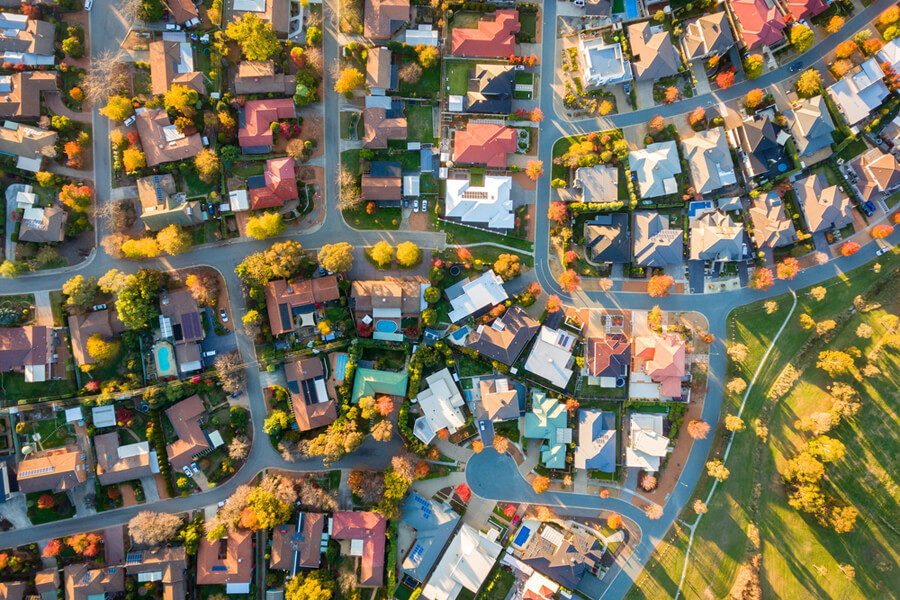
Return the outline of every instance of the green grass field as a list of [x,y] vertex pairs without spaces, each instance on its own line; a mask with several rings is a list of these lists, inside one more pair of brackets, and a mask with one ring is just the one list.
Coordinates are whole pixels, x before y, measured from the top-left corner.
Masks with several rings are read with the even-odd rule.
[[428,105],[409,105],[406,110],[408,133],[408,140],[430,143],[435,143],[433,118],[434,110],[432,106]]
[[469,71],[474,67],[474,63],[470,61],[448,60],[445,64],[445,76],[447,80],[447,93],[454,95],[463,95],[467,93],[468,85]]
[[[900,443],[897,384],[887,374],[896,373],[900,362],[896,349],[884,348],[876,364],[883,373],[855,384],[864,406],[856,417],[830,432],[847,446],[845,458],[827,466],[824,489],[861,511],[854,532],[837,535],[789,506],[778,468],[786,458],[796,454],[802,439],[793,426],[798,417],[829,408],[831,401],[824,387],[832,381],[814,365],[818,350],[857,347],[865,355],[885,331],[876,321],[886,312],[899,312],[898,285],[891,283],[877,298],[884,308],[852,315],[823,347],[816,347],[800,365],[795,361],[810,333],[799,326],[799,316],[805,312],[818,322],[836,317],[852,306],[854,296],[891,277],[900,264],[900,256],[896,253],[881,257],[882,273],[875,273],[869,265],[825,283],[828,295],[820,302],[799,291],[797,307],[750,394],[743,416],[748,426],[759,417],[769,426],[769,439],[761,443],[750,429],[737,435],[727,464],[732,475],[719,487],[696,532],[682,593],[685,598],[726,598],[740,565],[748,559],[748,527],[753,521],[759,528],[762,548],[761,583],[763,597],[793,599],[897,598],[900,591],[898,544],[900,537],[888,515],[897,514],[899,498],[896,456]],[[729,321],[729,339],[746,344],[750,354],[742,364],[729,364],[726,380],[739,375],[748,381],[790,308],[791,298],[783,295],[774,314],[767,316],[761,301],[734,311]],[[683,564],[687,535],[674,529],[655,553],[629,595],[628,599],[674,597]],[[802,369],[800,380],[784,398],[774,401],[765,396],[786,364]],[[722,413],[736,413],[742,397],[727,394]],[[877,331],[870,341],[856,336],[855,330],[864,321]],[[694,497],[705,498],[711,483],[702,479]],[[681,517],[690,524],[695,518],[690,506]],[[842,564],[855,568],[855,578],[846,576]]]

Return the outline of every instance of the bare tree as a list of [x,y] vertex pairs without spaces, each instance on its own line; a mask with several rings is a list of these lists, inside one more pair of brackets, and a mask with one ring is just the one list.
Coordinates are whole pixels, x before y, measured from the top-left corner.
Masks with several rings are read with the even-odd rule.
[[125,73],[121,59],[124,55],[124,50],[118,48],[105,50],[92,57],[91,66],[85,76],[82,86],[86,99],[93,104],[103,104],[108,97],[116,93],[125,86]]
[[123,0],[113,9],[125,23],[134,23],[138,21],[141,10],[141,0]]
[[156,546],[175,536],[183,523],[182,519],[175,514],[141,511],[128,522],[129,532],[134,542],[141,545]]
[[343,209],[349,209],[357,207],[363,200],[360,189],[353,174],[348,170],[342,167],[339,173],[340,197],[340,202]]
[[239,436],[235,436],[229,444],[228,451],[229,457],[237,461],[245,459],[248,455],[250,450],[250,446],[246,438]]
[[235,352],[218,355],[215,361],[215,367],[219,375],[222,386],[225,391],[230,394],[234,394],[243,390],[245,385],[245,376],[239,355]]

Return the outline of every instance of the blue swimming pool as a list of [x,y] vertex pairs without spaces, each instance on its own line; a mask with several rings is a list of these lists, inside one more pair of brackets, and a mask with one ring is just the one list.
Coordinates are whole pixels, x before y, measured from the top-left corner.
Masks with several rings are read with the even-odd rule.
[[177,369],[174,357],[174,350],[170,344],[166,342],[159,342],[153,348],[153,354],[155,359],[157,375],[160,377],[165,377],[177,375]]
[[171,357],[169,348],[166,346],[161,346],[157,351],[157,356],[158,366],[161,371],[168,371],[171,367],[171,363],[170,359]]
[[346,376],[346,371],[348,359],[348,355],[343,353],[337,355],[336,360],[335,373],[335,377],[337,381],[343,382]]
[[530,535],[531,531],[528,527],[522,526],[519,530],[513,542],[513,546],[520,546],[524,544],[528,539]]
[[399,325],[395,321],[387,320],[379,320],[375,322],[374,329],[379,332],[384,333],[394,333],[398,331]]
[[626,18],[629,20],[638,18],[640,15],[637,4],[637,0],[625,0]]

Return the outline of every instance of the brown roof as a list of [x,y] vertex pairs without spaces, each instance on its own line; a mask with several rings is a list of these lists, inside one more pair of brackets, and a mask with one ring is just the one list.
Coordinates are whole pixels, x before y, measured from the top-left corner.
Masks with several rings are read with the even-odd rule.
[[51,352],[51,329],[41,326],[22,326],[24,327],[0,328],[0,372],[23,372],[26,366],[48,365]]
[[505,126],[492,123],[482,123],[468,122],[465,130],[458,130],[454,132],[453,162],[469,164],[485,164],[486,166],[503,168],[507,167],[507,154],[516,152],[516,130]]
[[496,319],[491,326],[482,325],[469,335],[468,347],[491,359],[511,366],[516,360],[526,344],[532,339],[540,327],[540,323],[533,319],[525,310],[518,306],[513,306],[500,318]]
[[146,442],[131,444],[126,445],[126,451],[120,452],[121,445],[118,430],[113,432],[97,435],[93,439],[97,460],[97,474],[101,485],[110,485],[152,476],[153,472],[151,467],[150,452]]
[[363,551],[361,559],[359,585],[365,587],[377,587],[383,584],[384,566],[385,535],[387,521],[382,515],[372,512],[334,512],[332,526],[332,536],[336,539],[363,540]]
[[600,338],[591,338],[587,340],[586,362],[592,376],[617,377],[627,374],[627,368],[631,361],[631,346],[626,336],[618,333],[612,333]]
[[365,0],[364,13],[364,34],[367,39],[389,39],[402,25],[410,20],[410,0]]
[[44,156],[44,152],[49,152],[57,142],[58,134],[54,131],[42,130],[19,124],[15,129],[4,127],[0,128],[0,153],[25,157],[34,159]]
[[54,43],[55,29],[53,23],[28,18],[23,29],[16,29],[0,32],[0,52],[21,53],[29,53],[44,56],[52,56],[54,52]]
[[93,364],[97,361],[87,352],[87,339],[96,334],[107,340],[123,332],[125,328],[118,318],[115,307],[82,314],[69,316],[69,327],[72,346],[72,352],[77,365]]
[[113,594],[125,591],[124,580],[124,571],[121,567],[93,568],[91,564],[84,563],[65,567],[64,574],[66,593],[66,600],[87,600],[89,596],[108,594]]
[[65,232],[64,227],[68,217],[68,213],[57,205],[39,209],[42,216],[41,221],[26,219],[22,219],[18,237],[20,241],[41,243],[60,242],[65,239]]
[[250,583],[252,579],[253,559],[253,541],[251,531],[237,531],[220,540],[210,541],[204,537],[200,542],[197,557],[197,585],[217,585],[241,583]]
[[18,462],[18,468],[17,479],[20,490],[26,493],[41,491],[61,492],[70,490],[87,480],[88,474],[88,466],[85,455],[76,445],[39,451]]
[[365,109],[363,114],[364,126],[363,148],[386,149],[388,140],[405,140],[407,136],[407,119],[403,117],[387,118],[387,109],[380,107],[370,107]]
[[170,122],[167,112],[163,109],[145,109],[136,116],[136,125],[145,154],[148,168],[159,164],[193,158],[203,149],[201,136],[198,132],[187,137],[179,133]]
[[234,81],[235,94],[259,94],[264,93],[287,94],[293,94],[296,86],[296,77],[289,74],[276,73],[274,61],[242,61],[239,65]]
[[158,95],[165,94],[172,84],[183,85],[205,95],[206,90],[201,73],[195,71],[182,73],[178,69],[181,63],[181,43],[167,40],[162,40],[149,43],[149,51],[152,93]]
[[361,192],[364,199],[369,200],[400,200],[402,197],[402,179],[399,177],[373,177],[367,174],[363,174],[361,180]]
[[56,73],[51,71],[28,71],[14,73],[8,76],[0,76],[0,87],[5,83],[11,91],[0,91],[0,117],[14,116],[23,117],[36,117],[40,115],[41,105],[41,92],[56,92],[58,88]]
[[167,6],[178,24],[183,24],[192,19],[200,17],[196,8],[191,0],[164,0],[164,2]]
[[400,308],[403,316],[411,316],[418,315],[421,311],[421,282],[413,280],[364,280],[353,282],[351,288],[351,297],[354,303],[355,312],[370,314],[377,308]]
[[328,425],[336,419],[336,403],[328,398],[327,393],[323,398],[316,389],[315,381],[319,378],[324,386],[324,372],[321,360],[315,356],[297,361],[285,363],[284,369],[292,407],[296,422],[300,431],[305,431]]
[[852,206],[849,199],[837,185],[829,186],[825,177],[821,172],[797,182],[797,196],[807,221],[810,231],[814,232],[833,228],[841,228],[853,222]]
[[366,69],[366,86],[370,88],[379,88],[387,90],[391,89],[392,53],[387,47],[375,47],[368,50]]
[[167,453],[170,461],[175,469],[179,470],[190,463],[197,454],[209,448],[209,443],[199,423],[200,417],[205,414],[205,408],[199,396],[195,394],[167,409],[166,413],[179,439],[167,446]]
[[152,573],[158,575],[163,587],[163,600],[185,600],[185,571],[187,567],[186,551],[184,547],[158,547],[153,549],[130,553],[126,569],[129,575],[134,575],[140,573]]
[[22,600],[28,585],[26,582],[19,581],[15,582],[0,582],[0,600]]
[[[290,12],[290,0],[266,0],[265,12],[252,12],[261,19],[271,24],[274,32],[282,36],[286,36],[289,30]],[[234,16],[239,17],[253,11],[246,11],[234,10]]]
[[789,244],[797,239],[795,229],[791,220],[785,213],[784,205],[775,192],[771,192],[756,199],[749,210],[754,229],[753,235],[756,242],[760,247],[766,246],[774,248]]
[[54,592],[58,589],[60,582],[59,572],[58,569],[52,568],[40,571],[35,574],[34,584],[38,593],[43,594],[49,592]]
[[272,281],[266,284],[265,292],[270,328],[273,335],[279,335],[294,330],[294,316],[293,311],[298,308],[338,300],[340,295],[336,277],[334,275],[308,280],[287,280],[283,279]]
[[894,190],[900,183],[900,164],[892,154],[883,152],[877,148],[871,148],[849,164],[859,178],[856,186],[864,200],[873,200],[880,199],[882,194]]
[[505,379],[482,379],[479,383],[479,388],[481,399],[481,405],[488,419],[495,421],[515,418],[519,416],[518,390]]
[[182,288],[166,292],[160,298],[160,311],[162,316],[171,319],[173,328],[180,328],[181,340],[176,330],[176,342],[189,342],[202,340],[204,336],[202,327],[200,323],[199,309],[196,301],[189,290]]
[[273,528],[270,557],[270,568],[280,570],[292,570],[293,564],[293,554],[294,550],[292,546],[291,539],[295,536],[296,528],[294,524],[282,524]]
[[294,566],[294,552],[298,553],[296,566],[302,568],[319,568],[321,560],[321,541],[325,526],[326,514],[302,512],[300,516],[300,533],[293,524],[281,525],[274,528],[272,540],[270,568],[275,569],[292,571]]
[[675,49],[668,32],[661,27],[657,28],[648,22],[642,22],[628,26],[628,38],[631,45],[635,75],[636,80],[653,80],[658,79],[676,74],[681,64],[680,57]]

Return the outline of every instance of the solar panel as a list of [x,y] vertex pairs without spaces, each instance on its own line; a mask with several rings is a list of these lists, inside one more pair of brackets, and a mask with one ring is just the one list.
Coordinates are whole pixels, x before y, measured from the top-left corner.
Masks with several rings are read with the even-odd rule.
[[211,569],[212,572],[225,572],[229,569],[226,566],[222,565],[213,565]]
[[142,563],[142,555],[141,551],[136,553],[131,553],[127,554],[126,559],[126,565],[131,565],[138,564]]
[[300,392],[299,388],[298,383],[297,381],[289,381],[287,382],[289,390],[292,394],[299,394]]
[[181,317],[182,332],[185,339],[197,338],[202,337],[202,331],[199,317],[199,313],[193,312],[189,313],[183,314],[179,317]]

